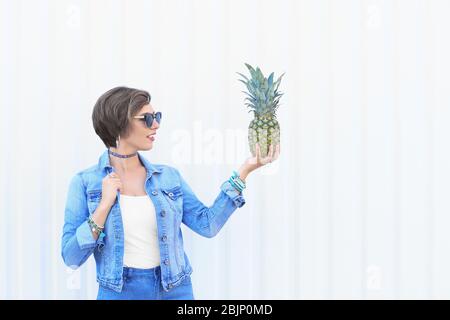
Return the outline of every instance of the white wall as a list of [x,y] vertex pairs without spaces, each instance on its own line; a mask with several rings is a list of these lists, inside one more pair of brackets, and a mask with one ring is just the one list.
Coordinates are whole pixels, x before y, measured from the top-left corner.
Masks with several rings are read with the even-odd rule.
[[243,62],[260,66],[264,72],[286,73],[281,86],[284,95],[278,116],[282,132],[282,153],[279,161],[248,177],[247,204],[235,212],[216,239],[204,239],[183,227],[186,249],[194,268],[193,283],[197,299],[402,298],[450,298],[450,214],[450,148],[448,140],[450,133],[450,44],[448,39],[450,2],[445,0],[338,0],[124,1],[0,0],[0,104],[1,108],[0,207],[0,298],[77,299],[95,298],[97,290],[93,260],[74,273],[64,266],[60,254],[60,240],[68,181],[77,172],[95,163],[104,147],[92,129],[91,111],[97,97],[112,86],[124,85],[146,89],[151,93],[153,106],[165,114],[154,149],[145,154],[150,161],[177,166],[201,199],[210,205],[219,192],[219,186],[247,156],[246,129],[251,118],[243,104],[243,88],[235,72],[246,72]]

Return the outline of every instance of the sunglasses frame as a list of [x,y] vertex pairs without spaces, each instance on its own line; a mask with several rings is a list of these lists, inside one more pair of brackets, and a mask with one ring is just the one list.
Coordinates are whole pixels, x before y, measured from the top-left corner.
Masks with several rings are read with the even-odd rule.
[[[146,126],[149,128],[151,128],[153,124],[153,122],[155,119],[158,123],[159,124],[162,118],[162,113],[158,111],[159,112],[149,113],[144,113],[143,115],[137,116],[135,116],[132,118],[139,119],[145,122]],[[159,122],[156,118],[156,115],[159,114]],[[149,124],[148,126],[149,121],[146,119],[151,118],[150,126]]]

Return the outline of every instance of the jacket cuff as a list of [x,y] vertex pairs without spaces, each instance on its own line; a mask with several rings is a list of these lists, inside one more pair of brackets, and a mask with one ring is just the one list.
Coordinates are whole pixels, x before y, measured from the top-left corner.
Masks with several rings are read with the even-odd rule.
[[77,228],[76,232],[76,236],[78,244],[80,248],[81,249],[94,248],[97,242],[94,238],[92,234],[92,232],[87,221],[85,221]]
[[231,184],[228,180],[221,185],[221,189],[234,203],[238,208],[242,207],[245,203],[245,200],[241,193],[236,190]]

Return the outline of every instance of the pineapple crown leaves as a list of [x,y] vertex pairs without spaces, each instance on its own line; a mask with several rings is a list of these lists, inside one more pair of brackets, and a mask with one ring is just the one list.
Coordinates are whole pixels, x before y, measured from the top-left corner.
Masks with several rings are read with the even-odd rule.
[[285,73],[283,73],[274,83],[274,72],[271,73],[268,78],[265,78],[259,67],[253,68],[250,64],[245,63],[250,73],[250,79],[241,73],[237,72],[243,79],[237,79],[246,85],[247,91],[241,91],[248,96],[243,100],[248,102],[244,104],[250,109],[249,112],[255,111],[254,112],[259,115],[270,114],[274,115],[279,105],[279,101],[284,93],[278,91],[281,80]]

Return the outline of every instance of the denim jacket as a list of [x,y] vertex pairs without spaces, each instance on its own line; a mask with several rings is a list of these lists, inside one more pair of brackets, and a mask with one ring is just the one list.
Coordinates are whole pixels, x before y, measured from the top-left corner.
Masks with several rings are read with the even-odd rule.
[[[220,192],[212,206],[206,207],[196,196],[177,169],[166,165],[152,164],[138,153],[139,159],[146,169],[147,175],[145,183],[145,190],[155,206],[159,241],[162,285],[166,292],[179,284],[192,273],[192,268],[183,247],[183,241],[182,232],[180,227],[182,222],[195,232],[207,238],[215,236],[220,230],[235,210],[245,204],[243,196],[227,181],[220,186]],[[99,284],[121,293],[123,281],[124,232],[119,202],[120,196],[119,192],[106,220],[103,238],[94,239],[87,221],[90,214],[94,213],[102,197],[102,179],[114,170],[109,161],[109,155],[106,150],[99,159],[98,164],[80,172],[73,177],[69,187],[65,209],[65,215],[62,238],[62,256],[66,265],[74,269],[78,268],[93,254],[96,262],[97,280]]]

